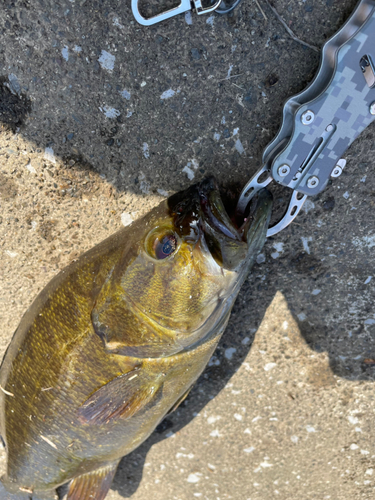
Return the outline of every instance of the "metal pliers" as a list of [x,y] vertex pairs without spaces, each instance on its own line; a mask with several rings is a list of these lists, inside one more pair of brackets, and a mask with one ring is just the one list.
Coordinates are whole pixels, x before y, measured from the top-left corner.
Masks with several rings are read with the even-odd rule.
[[248,182],[241,193],[237,207],[237,215],[243,215],[250,201],[259,190],[265,187],[273,181],[292,189],[292,196],[284,217],[274,226],[268,229],[267,237],[276,234],[289,225],[299,213],[308,196],[314,196],[324,190],[330,178],[340,177],[346,163],[341,157],[362,131],[375,120],[375,0],[361,0],[344,26],[323,46],[320,67],[313,81],[305,90],[288,100],[284,105],[282,122],[279,132],[263,153],[263,166]]

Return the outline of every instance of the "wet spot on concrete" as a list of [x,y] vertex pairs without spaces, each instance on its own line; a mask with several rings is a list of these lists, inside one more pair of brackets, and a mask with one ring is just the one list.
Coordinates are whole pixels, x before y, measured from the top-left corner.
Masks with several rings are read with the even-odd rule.
[[15,132],[17,128],[22,126],[27,115],[31,109],[31,102],[27,99],[25,95],[19,94],[15,91],[15,87],[9,81],[7,77],[0,77],[0,121],[6,128]]
[[195,60],[199,60],[201,57],[201,55],[198,49],[197,48],[193,48],[192,50],[191,48],[191,54],[193,59]]
[[48,242],[52,242],[53,241],[55,237],[54,232],[55,234],[56,223],[58,223],[54,220],[46,220],[48,221],[43,221],[41,224],[38,232],[41,237]]
[[316,258],[312,255],[310,255],[304,252],[301,252],[295,257],[291,260],[291,265],[297,272],[301,274],[308,275],[315,279],[327,272],[328,268],[327,268]]
[[0,199],[6,201],[14,199],[17,195],[17,187],[14,181],[10,177],[6,176],[0,172]]
[[335,205],[335,200],[333,197],[326,198],[328,199],[324,201],[322,206],[324,210],[328,211],[332,211],[334,209]]

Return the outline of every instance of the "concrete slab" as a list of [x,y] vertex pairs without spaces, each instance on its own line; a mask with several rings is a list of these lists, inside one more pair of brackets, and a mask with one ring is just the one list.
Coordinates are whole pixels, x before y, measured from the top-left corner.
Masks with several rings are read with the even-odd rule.
[[[151,28],[140,27],[132,18],[130,3],[117,0],[36,0],[3,0],[0,15],[0,56],[1,96],[0,173],[0,314],[2,325],[0,348],[3,353],[21,317],[37,293],[66,264],[110,234],[156,205],[162,198],[212,173],[218,178],[230,200],[261,165],[261,152],[278,130],[283,101],[306,86],[318,68],[319,54],[291,39],[264,1],[244,0],[233,16],[180,16]],[[375,354],[374,267],[375,236],[374,201],[375,128],[371,126],[346,154],[348,164],[343,175],[309,203],[293,225],[267,242],[261,259],[240,293],[227,330],[213,360],[181,408],[165,420],[149,440],[122,461],[108,498],[182,500],[195,498],[208,500],[326,499],[371,499],[374,494],[375,448],[373,443]],[[298,37],[319,48],[340,26],[356,5],[356,1],[276,0],[275,7]],[[276,189],[277,204],[286,205],[287,193]]]

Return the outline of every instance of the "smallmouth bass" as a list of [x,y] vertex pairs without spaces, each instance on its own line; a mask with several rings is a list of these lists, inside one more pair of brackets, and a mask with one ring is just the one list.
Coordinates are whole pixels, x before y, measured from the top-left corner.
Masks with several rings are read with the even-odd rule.
[[215,179],[209,178],[170,197],[145,216],[111,236],[64,269],[47,285],[24,315],[5,354],[0,370],[0,432],[7,449],[7,472],[0,482],[0,500],[8,500],[53,498],[56,487],[70,481],[68,500],[103,500],[109,489],[120,459],[141,444],[170,411],[182,402],[210,359],[227,324],[232,307],[240,289],[265,241],[273,199],[267,190],[261,191],[251,215],[239,231],[226,214]]

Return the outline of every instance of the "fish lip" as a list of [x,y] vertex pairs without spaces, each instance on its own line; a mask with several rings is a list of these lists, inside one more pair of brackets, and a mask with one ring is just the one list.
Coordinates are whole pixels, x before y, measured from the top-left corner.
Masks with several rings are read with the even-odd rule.
[[223,204],[219,219],[215,214],[217,211],[213,200],[211,194],[215,194],[218,201],[222,204],[220,193],[219,186],[216,180],[212,175],[199,183],[197,187],[203,223],[202,228],[204,233],[206,224],[210,231],[216,233],[220,233],[220,236],[232,240],[239,241],[243,241],[240,233],[230,219]]
[[198,186],[198,192],[200,204],[200,209],[201,223],[200,227],[208,250],[212,257],[221,268],[227,271],[239,271],[243,265],[246,259],[248,247],[247,242],[243,237],[243,233],[237,229],[229,217],[222,201],[216,180],[211,177],[201,182]]

